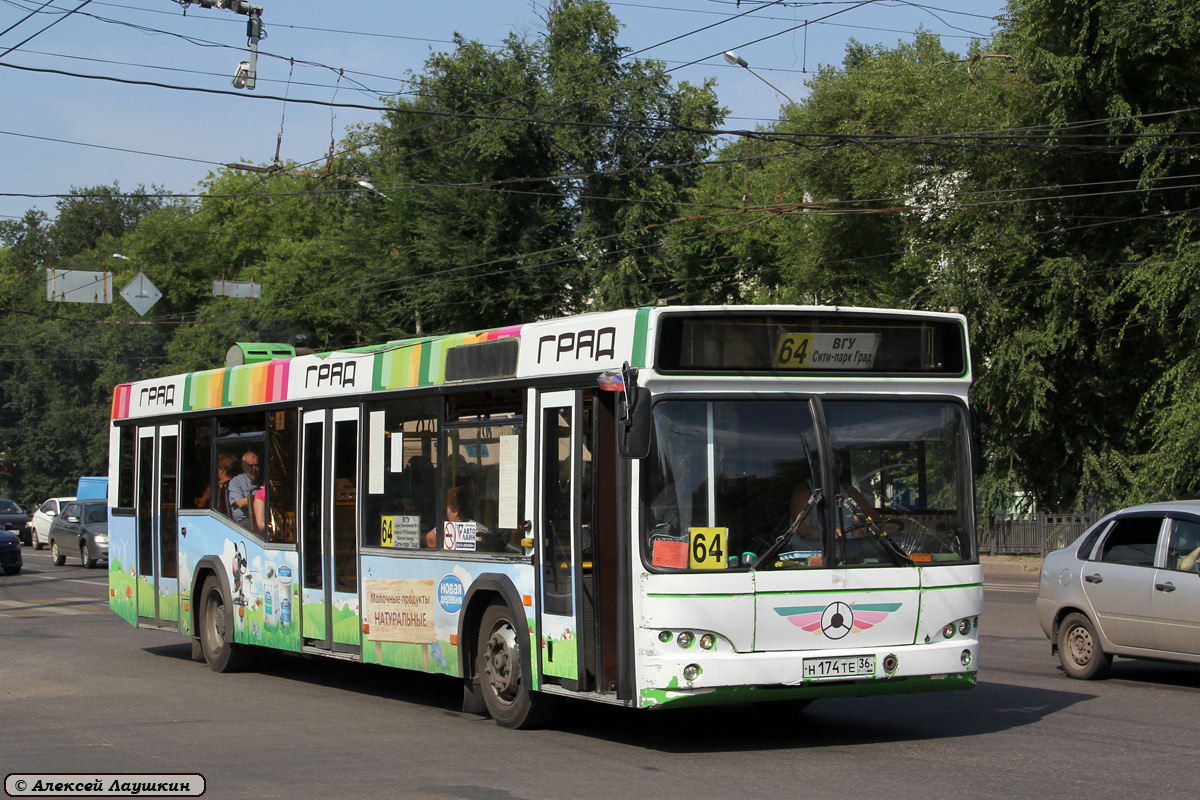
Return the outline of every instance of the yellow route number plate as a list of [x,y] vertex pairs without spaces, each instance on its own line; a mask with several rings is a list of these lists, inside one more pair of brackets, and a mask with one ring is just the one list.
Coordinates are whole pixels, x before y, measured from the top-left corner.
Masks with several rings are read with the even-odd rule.
[[689,569],[727,569],[727,528],[694,527],[689,529]]

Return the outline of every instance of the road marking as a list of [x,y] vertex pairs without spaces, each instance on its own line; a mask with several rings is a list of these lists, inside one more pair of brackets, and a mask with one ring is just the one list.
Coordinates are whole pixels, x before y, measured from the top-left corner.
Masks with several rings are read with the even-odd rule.
[[[69,578],[71,579],[65,579],[70,582],[82,583],[86,585],[97,587],[107,587],[108,583],[107,578],[90,580]],[[65,580],[53,573],[49,575],[29,573],[28,577],[35,579],[46,580]]]
[[[58,598],[47,603],[29,603],[12,600],[0,600],[0,606],[12,613],[4,613],[0,615],[28,617],[33,616],[44,616],[48,614],[56,614],[66,616],[101,613],[99,609],[93,608],[80,608],[78,604],[108,605],[103,601],[86,598]],[[54,602],[64,603],[64,605],[53,605]]]

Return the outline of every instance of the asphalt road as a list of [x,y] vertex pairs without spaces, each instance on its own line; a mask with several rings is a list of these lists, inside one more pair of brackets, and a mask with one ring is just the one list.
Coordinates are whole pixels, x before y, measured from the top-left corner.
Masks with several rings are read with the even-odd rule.
[[106,571],[50,566],[48,554],[25,549],[26,571],[0,581],[0,776],[15,772],[200,773],[207,779],[207,798],[754,798],[1061,798],[1194,797],[1200,734],[1200,669],[1118,659],[1109,680],[1084,684],[1063,676],[1034,618],[1029,579],[995,580],[986,591],[979,687],[971,692],[819,701],[803,714],[764,713],[748,706],[652,713],[584,704],[570,706],[552,730],[519,732],[500,729],[489,720],[459,712],[460,688],[452,680],[339,662],[285,658],[259,672],[221,676],[190,660],[190,644],[176,635],[134,629],[107,611]]

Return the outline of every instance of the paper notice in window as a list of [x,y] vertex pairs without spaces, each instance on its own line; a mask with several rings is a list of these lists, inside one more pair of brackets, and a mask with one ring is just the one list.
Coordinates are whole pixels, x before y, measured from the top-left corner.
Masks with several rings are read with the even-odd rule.
[[651,561],[654,566],[683,569],[688,567],[688,544],[686,540],[668,540],[658,539],[652,541]]
[[500,456],[498,490],[498,527],[502,529],[511,529],[519,527],[518,491],[519,461],[519,435],[500,435]]

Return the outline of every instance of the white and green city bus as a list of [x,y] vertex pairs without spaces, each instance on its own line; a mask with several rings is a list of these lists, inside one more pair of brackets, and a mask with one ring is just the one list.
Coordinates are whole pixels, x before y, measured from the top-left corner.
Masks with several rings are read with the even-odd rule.
[[465,710],[488,713],[503,726],[542,724],[560,696],[642,708],[776,700],[799,708],[814,699],[969,688],[975,683],[982,577],[975,540],[967,323],[957,314],[823,307],[755,307],[657,307],[592,314],[465,334],[421,338],[328,353],[297,355],[284,345],[237,345],[227,367],[118,386],[113,399],[110,485],[110,607],[134,626],[178,631],[216,672],[245,669],[263,647],[442,674],[462,680]]

